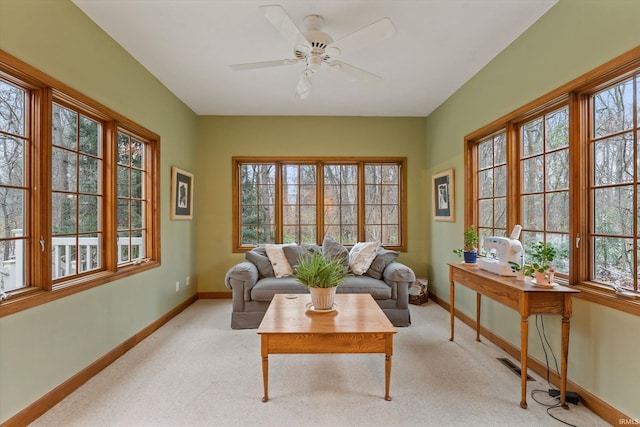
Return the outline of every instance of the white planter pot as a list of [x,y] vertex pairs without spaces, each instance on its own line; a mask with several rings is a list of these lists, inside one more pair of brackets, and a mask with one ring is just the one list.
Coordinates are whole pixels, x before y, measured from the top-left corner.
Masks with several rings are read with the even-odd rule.
[[325,288],[316,288],[310,287],[309,290],[311,294],[311,298],[312,304],[314,309],[319,310],[329,310],[333,308],[335,295],[336,293],[337,287]]

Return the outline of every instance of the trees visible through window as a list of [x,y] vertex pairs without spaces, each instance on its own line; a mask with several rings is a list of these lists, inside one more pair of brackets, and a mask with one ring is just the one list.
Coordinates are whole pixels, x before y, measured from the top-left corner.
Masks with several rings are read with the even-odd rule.
[[590,99],[592,123],[589,140],[592,154],[591,192],[593,201],[593,218],[591,234],[592,252],[592,280],[637,291],[639,237],[638,218],[640,214],[639,192],[640,179],[638,165],[640,161],[639,138],[640,128],[638,124],[640,117],[638,102],[640,78],[636,76],[593,94]]
[[466,202],[471,208],[465,211],[465,226],[476,223],[482,239],[490,234],[505,235],[516,224],[522,224],[521,238],[527,260],[527,251],[535,242],[544,242],[553,246],[559,255],[554,262],[557,280],[570,285],[579,285],[585,298],[634,313],[639,313],[637,299],[626,298],[625,291],[632,296],[640,294],[640,47],[583,76],[557,90],[471,134],[466,137],[465,166],[469,169],[471,189],[465,192]]
[[21,310],[158,265],[159,257],[159,190],[158,186],[159,140],[158,136],[0,51],[0,292],[0,315]]
[[9,291],[25,287],[25,269],[28,261],[27,240],[30,230],[26,229],[27,225],[27,213],[26,204],[29,198],[29,190],[27,180],[29,171],[25,156],[31,145],[30,134],[28,126],[28,111],[27,90],[4,81],[0,80],[0,264],[0,291]]
[[370,159],[354,160],[332,159],[314,159],[269,160],[259,159],[234,159],[237,189],[234,193],[237,214],[234,219],[234,250],[245,250],[254,246],[269,243],[321,243],[324,236],[330,236],[344,244],[351,245],[359,241],[379,241],[388,246],[403,249],[405,244],[403,227],[405,211],[402,196],[405,183],[403,173],[407,159]]

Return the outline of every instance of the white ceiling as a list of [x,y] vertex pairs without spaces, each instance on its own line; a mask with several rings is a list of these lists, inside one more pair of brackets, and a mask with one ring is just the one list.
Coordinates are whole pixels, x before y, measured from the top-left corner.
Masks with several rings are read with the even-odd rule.
[[[72,0],[75,4],[198,115],[304,115],[331,116],[427,116],[558,1],[550,0],[261,0]],[[295,88],[305,63],[245,71],[232,71],[229,64],[293,58],[293,46],[268,22],[259,5],[280,4],[298,26],[304,31],[303,18],[310,14],[322,15],[325,21],[324,29],[335,41],[384,17],[390,18],[398,31],[391,39],[355,52],[343,52],[340,60],[383,77],[383,81],[373,86],[363,86],[347,80],[343,74],[324,66],[316,74],[310,99],[302,100],[295,99]]]

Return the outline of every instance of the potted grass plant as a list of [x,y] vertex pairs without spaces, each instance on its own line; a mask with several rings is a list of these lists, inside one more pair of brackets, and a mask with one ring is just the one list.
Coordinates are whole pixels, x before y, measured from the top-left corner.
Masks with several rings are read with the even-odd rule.
[[348,275],[341,260],[327,257],[319,252],[311,253],[313,254],[301,256],[294,272],[294,276],[298,282],[308,287],[311,294],[312,305],[315,310],[331,310],[334,305],[334,299],[337,288]]

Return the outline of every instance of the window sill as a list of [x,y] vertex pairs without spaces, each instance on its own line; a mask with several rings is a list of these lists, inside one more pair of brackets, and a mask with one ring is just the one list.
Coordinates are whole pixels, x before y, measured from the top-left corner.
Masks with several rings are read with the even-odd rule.
[[640,316],[640,297],[637,296],[635,299],[617,295],[613,290],[608,288],[587,282],[584,282],[571,286],[581,292],[575,296],[575,297],[596,303],[631,314],[636,316]]
[[144,264],[126,266],[121,268],[116,272],[107,271],[94,274],[85,277],[55,285],[53,289],[49,291],[38,289],[28,288],[15,291],[8,299],[4,300],[0,303],[0,317],[6,316],[78,293],[95,287],[113,281],[154,268],[159,267],[160,263],[156,261],[151,261]]

